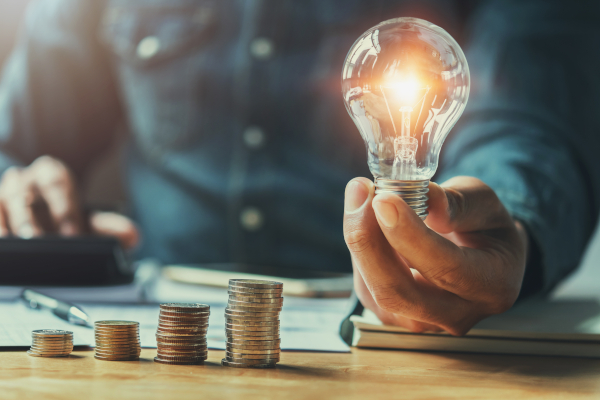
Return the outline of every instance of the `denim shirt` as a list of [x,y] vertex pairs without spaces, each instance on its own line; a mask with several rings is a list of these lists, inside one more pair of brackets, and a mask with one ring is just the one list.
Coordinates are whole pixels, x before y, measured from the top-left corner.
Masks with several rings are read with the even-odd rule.
[[598,98],[588,90],[600,86],[594,72],[599,63],[597,49],[598,28],[579,25],[599,14],[594,6],[564,14],[562,2],[531,1],[489,2],[471,13],[472,2],[364,0],[44,0],[31,7],[19,42],[4,72],[0,90],[0,116],[1,170],[11,165],[26,165],[42,153],[57,156],[79,174],[113,141],[117,125],[124,122],[129,132],[124,158],[126,182],[133,214],[142,231],[143,243],[138,256],[154,256],[167,263],[239,263],[334,271],[352,270],[342,233],[343,195],[345,184],[354,176],[368,176],[364,144],[342,105],[340,75],[345,54],[359,34],[382,20],[403,16],[422,17],[446,28],[466,49],[473,80],[472,99],[444,151],[438,181],[459,174],[479,177],[494,188],[511,213],[525,223],[538,249],[543,271],[535,277],[549,287],[576,266],[597,216],[599,168],[592,160],[599,141],[592,132],[599,122],[581,110]]

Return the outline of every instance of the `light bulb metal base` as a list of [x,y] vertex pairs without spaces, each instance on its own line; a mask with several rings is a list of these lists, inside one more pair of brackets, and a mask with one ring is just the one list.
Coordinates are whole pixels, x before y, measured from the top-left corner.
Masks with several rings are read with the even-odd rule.
[[429,180],[406,181],[402,180],[394,180],[375,178],[375,194],[386,193],[390,193],[398,195],[411,207],[423,221],[428,215],[428,198],[427,194],[429,190],[428,188]]

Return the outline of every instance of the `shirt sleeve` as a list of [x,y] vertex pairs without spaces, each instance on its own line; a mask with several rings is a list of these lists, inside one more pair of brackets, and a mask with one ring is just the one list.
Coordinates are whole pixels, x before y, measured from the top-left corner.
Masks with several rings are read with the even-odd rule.
[[65,161],[74,171],[79,172],[111,142],[119,116],[120,104],[113,80],[109,58],[103,48],[97,34],[103,2],[94,0],[60,0],[50,1],[38,0],[30,5],[16,46],[4,69],[0,82],[0,173],[11,165],[26,165],[41,155],[50,155]]
[[595,159],[600,147],[598,124],[591,109],[599,104],[600,82],[598,75],[600,62],[599,43],[600,33],[597,22],[600,14],[597,6],[588,1],[578,4],[553,1],[492,1],[474,15],[467,54],[472,80],[471,96],[464,114],[452,133],[442,154],[442,162],[437,180],[442,182],[453,176],[464,175],[477,177],[493,188],[514,218],[524,222],[533,242],[533,256],[528,265],[526,286],[538,281],[540,288],[547,292],[578,265],[598,217],[598,197],[599,167]]

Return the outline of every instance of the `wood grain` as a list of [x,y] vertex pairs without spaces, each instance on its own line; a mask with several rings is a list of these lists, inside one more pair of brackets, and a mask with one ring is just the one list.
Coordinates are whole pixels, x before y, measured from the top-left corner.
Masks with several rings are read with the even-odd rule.
[[600,398],[600,360],[564,358],[454,354],[356,349],[350,354],[283,352],[280,365],[275,370],[259,370],[224,368],[220,364],[224,351],[210,351],[209,359],[204,366],[170,366],[152,362],[157,350],[143,349],[141,360],[136,362],[110,362],[95,360],[92,351],[76,351],[67,359],[37,358],[28,356],[25,352],[0,352],[0,399],[113,399],[117,398],[138,399],[312,399],[446,399],[450,398],[471,399],[581,399]]

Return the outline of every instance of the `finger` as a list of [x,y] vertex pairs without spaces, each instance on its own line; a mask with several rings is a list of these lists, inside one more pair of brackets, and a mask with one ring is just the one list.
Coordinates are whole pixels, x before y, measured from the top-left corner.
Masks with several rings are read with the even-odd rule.
[[23,238],[29,238],[41,235],[43,233],[43,229],[36,219],[33,209],[34,204],[38,195],[33,184],[26,176],[20,168],[12,167],[5,171],[2,178],[2,199],[3,207],[6,212],[8,225],[12,233]]
[[133,222],[128,218],[120,214],[108,212],[96,212],[90,218],[90,225],[92,233],[103,236],[109,236],[117,238],[121,243],[124,248],[129,249],[133,248],[139,243],[140,239],[139,231]]
[[8,224],[7,216],[6,212],[5,207],[2,201],[0,201],[0,237],[5,237],[9,236],[10,232],[10,230]]
[[355,292],[362,305],[374,313],[383,324],[390,325],[401,326],[413,332],[422,332],[429,331],[436,332],[441,330],[441,328],[435,325],[410,319],[399,314],[395,314],[384,310],[377,306],[377,305],[370,293],[359,270],[355,267],[353,262],[353,272]]
[[47,205],[52,220],[58,232],[63,235],[70,236],[81,234],[83,230],[82,217],[79,198],[75,185],[75,180],[68,168],[61,162],[50,157],[45,156],[37,159],[31,166],[31,173],[41,195]]
[[460,247],[428,228],[415,213],[400,197],[390,194],[380,194],[374,199],[373,204],[379,224],[391,246],[404,258],[411,267],[419,271],[428,281],[441,288],[466,299],[474,300],[480,298],[486,290],[492,290],[493,283],[502,281],[503,268],[499,268],[500,262],[510,256],[503,245],[508,240],[503,233],[498,233],[498,238],[486,235],[480,235],[468,234],[472,242],[487,241],[481,245],[486,247],[486,252],[466,247]]
[[426,220],[426,224],[438,233],[463,232],[471,232],[485,229],[487,230],[507,227],[512,224],[512,220],[495,193],[491,188],[478,179],[470,177],[455,177],[439,185],[430,182],[429,189],[429,198],[428,205],[429,214]]
[[458,297],[424,282],[415,280],[411,271],[390,245],[382,232],[376,219],[371,205],[374,194],[374,188],[372,182],[364,178],[357,178],[350,182],[347,188],[344,221],[344,235],[355,265],[362,277],[377,306],[386,311],[419,321],[440,325],[447,324],[449,320],[460,318],[456,311],[462,311],[463,307],[456,303],[464,301]]

